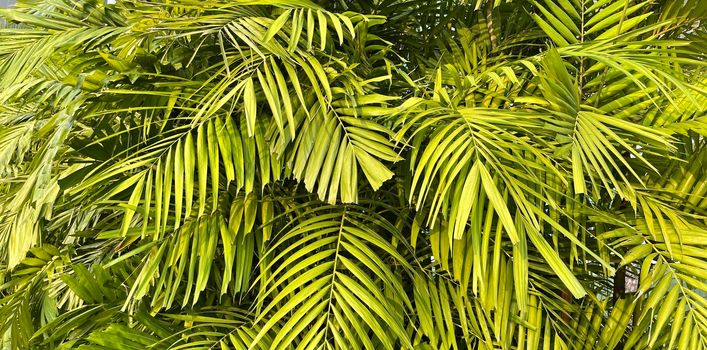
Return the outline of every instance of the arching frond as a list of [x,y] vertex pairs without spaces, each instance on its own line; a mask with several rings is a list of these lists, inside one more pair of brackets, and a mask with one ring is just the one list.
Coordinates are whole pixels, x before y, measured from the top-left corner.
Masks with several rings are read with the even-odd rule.
[[706,349],[707,185],[705,138],[705,68],[707,6],[704,1],[572,0],[495,1],[469,0],[282,0],[194,1],[18,0],[15,7],[0,10],[0,255],[0,331],[3,349],[582,349]]

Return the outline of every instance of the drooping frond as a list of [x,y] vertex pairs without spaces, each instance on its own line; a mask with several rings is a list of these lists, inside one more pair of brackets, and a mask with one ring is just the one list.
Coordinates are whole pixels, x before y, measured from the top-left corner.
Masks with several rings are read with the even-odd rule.
[[707,6],[704,1],[474,0],[298,0],[178,1],[20,0],[14,8],[0,10],[5,25],[0,31],[0,320],[3,349],[534,349],[707,348],[707,182],[705,57]]

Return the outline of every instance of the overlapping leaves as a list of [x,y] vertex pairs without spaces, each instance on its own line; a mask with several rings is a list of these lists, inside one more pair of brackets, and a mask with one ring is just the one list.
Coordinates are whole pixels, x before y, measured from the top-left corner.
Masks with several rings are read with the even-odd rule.
[[[448,349],[479,348],[705,348],[705,165],[704,5],[699,1],[398,1],[122,1],[108,6],[101,1],[29,0],[0,13],[18,26],[0,34],[0,258],[3,262],[0,311],[4,345],[14,348],[142,349],[401,348]],[[623,284],[623,276],[638,276],[636,291]]]

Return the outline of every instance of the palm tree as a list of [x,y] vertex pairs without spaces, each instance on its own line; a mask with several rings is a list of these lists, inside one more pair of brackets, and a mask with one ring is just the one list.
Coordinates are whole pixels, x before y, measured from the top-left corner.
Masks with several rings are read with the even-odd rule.
[[494,0],[167,0],[161,1],[23,0],[0,14],[11,26],[0,30],[0,325],[4,349],[579,349],[707,348],[707,76],[705,72],[707,2],[696,0]]

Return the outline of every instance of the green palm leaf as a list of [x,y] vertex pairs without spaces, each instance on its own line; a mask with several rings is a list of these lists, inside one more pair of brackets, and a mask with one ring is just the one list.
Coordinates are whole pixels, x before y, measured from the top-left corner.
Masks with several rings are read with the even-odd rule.
[[0,10],[0,209],[0,332],[3,349],[693,349],[707,348],[707,225],[705,51],[705,1],[567,0],[502,1],[460,0],[299,0],[177,1],[19,0],[14,7]]

